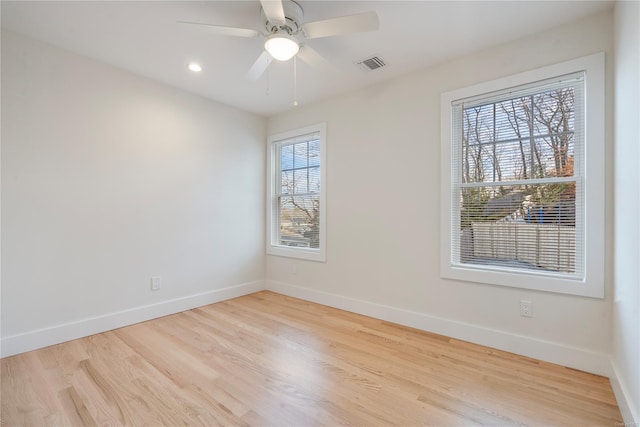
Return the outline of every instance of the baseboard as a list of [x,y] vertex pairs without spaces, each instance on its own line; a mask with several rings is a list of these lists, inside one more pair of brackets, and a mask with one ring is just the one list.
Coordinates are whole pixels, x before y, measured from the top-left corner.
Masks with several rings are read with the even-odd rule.
[[621,377],[614,361],[612,359],[611,364],[611,375],[609,376],[611,385],[624,421],[624,426],[640,426],[640,408],[637,406],[640,402],[635,402],[631,397],[622,376]]
[[178,298],[157,303],[80,320],[11,336],[3,337],[1,341],[1,357],[9,356],[80,338],[164,316],[229,299],[246,295],[260,291],[264,289],[264,282],[260,280],[253,282],[247,283]]
[[[5,357],[106,331],[229,299],[254,293],[265,289],[282,294],[380,319],[474,343],[605,376],[612,378],[612,386],[614,384],[611,360],[608,355],[574,347],[465,323],[412,311],[319,291],[282,282],[266,280],[247,283],[116,312],[1,338],[1,357]],[[620,382],[616,379],[615,384],[618,388],[616,395],[626,396]],[[633,414],[632,406],[627,405],[629,414]]]
[[546,341],[520,335],[411,311],[361,300],[355,299],[280,282],[267,280],[265,284],[265,289],[282,294],[395,323],[490,347],[592,373],[609,377],[611,373],[610,355],[595,352],[558,343]]

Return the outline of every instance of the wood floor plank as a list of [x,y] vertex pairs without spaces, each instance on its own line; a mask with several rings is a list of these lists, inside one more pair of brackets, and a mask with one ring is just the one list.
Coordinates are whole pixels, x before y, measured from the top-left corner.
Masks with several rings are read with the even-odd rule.
[[606,378],[509,353],[265,291],[0,360],[2,385],[1,426],[188,425],[263,426],[368,425],[515,425],[594,426],[623,423],[609,382]]
[[63,408],[64,417],[68,420],[68,423],[63,423],[60,425],[86,426],[89,427],[98,426],[95,420],[91,415],[84,403],[82,398],[74,387],[69,387],[58,392],[57,396]]

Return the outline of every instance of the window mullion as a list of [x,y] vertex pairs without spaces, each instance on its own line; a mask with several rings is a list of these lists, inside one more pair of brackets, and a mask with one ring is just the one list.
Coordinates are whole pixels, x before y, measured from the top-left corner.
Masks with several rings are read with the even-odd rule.
[[486,182],[459,183],[460,188],[496,187],[504,186],[508,185],[513,186],[535,185],[544,184],[556,184],[577,182],[576,178],[572,176],[568,177],[556,177],[540,178],[528,180],[499,181],[493,182],[490,181]]
[[496,132],[496,105],[494,102],[493,107],[493,113],[492,117],[493,121],[492,126],[493,130],[492,137],[492,163],[493,167],[492,173],[493,181],[496,182],[496,164],[497,160],[496,155],[496,141],[497,137]]
[[535,170],[534,166],[535,166],[534,131],[534,114],[535,116],[534,106],[533,95],[529,95],[530,102],[530,106],[529,129],[530,155],[530,179],[536,179]]

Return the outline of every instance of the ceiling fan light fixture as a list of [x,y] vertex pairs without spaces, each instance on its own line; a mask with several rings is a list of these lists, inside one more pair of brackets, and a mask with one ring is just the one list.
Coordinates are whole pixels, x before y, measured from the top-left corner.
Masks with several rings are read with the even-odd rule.
[[296,55],[299,50],[299,42],[294,38],[285,34],[274,34],[269,36],[264,46],[266,51],[275,59],[281,61],[287,61]]

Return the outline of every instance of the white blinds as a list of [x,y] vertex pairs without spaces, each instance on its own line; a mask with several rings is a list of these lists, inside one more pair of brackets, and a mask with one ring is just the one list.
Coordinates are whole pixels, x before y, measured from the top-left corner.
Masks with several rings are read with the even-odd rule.
[[472,264],[477,268],[508,269],[578,278],[584,275],[584,127],[584,73],[580,72],[485,95],[452,102],[452,166],[452,261],[454,265]]
[[277,231],[275,244],[283,246],[316,249],[320,248],[320,189],[321,181],[320,177],[321,159],[320,134],[317,132],[277,142],[275,146],[277,167],[275,191],[273,202],[277,212],[273,219],[278,222],[273,229]]

